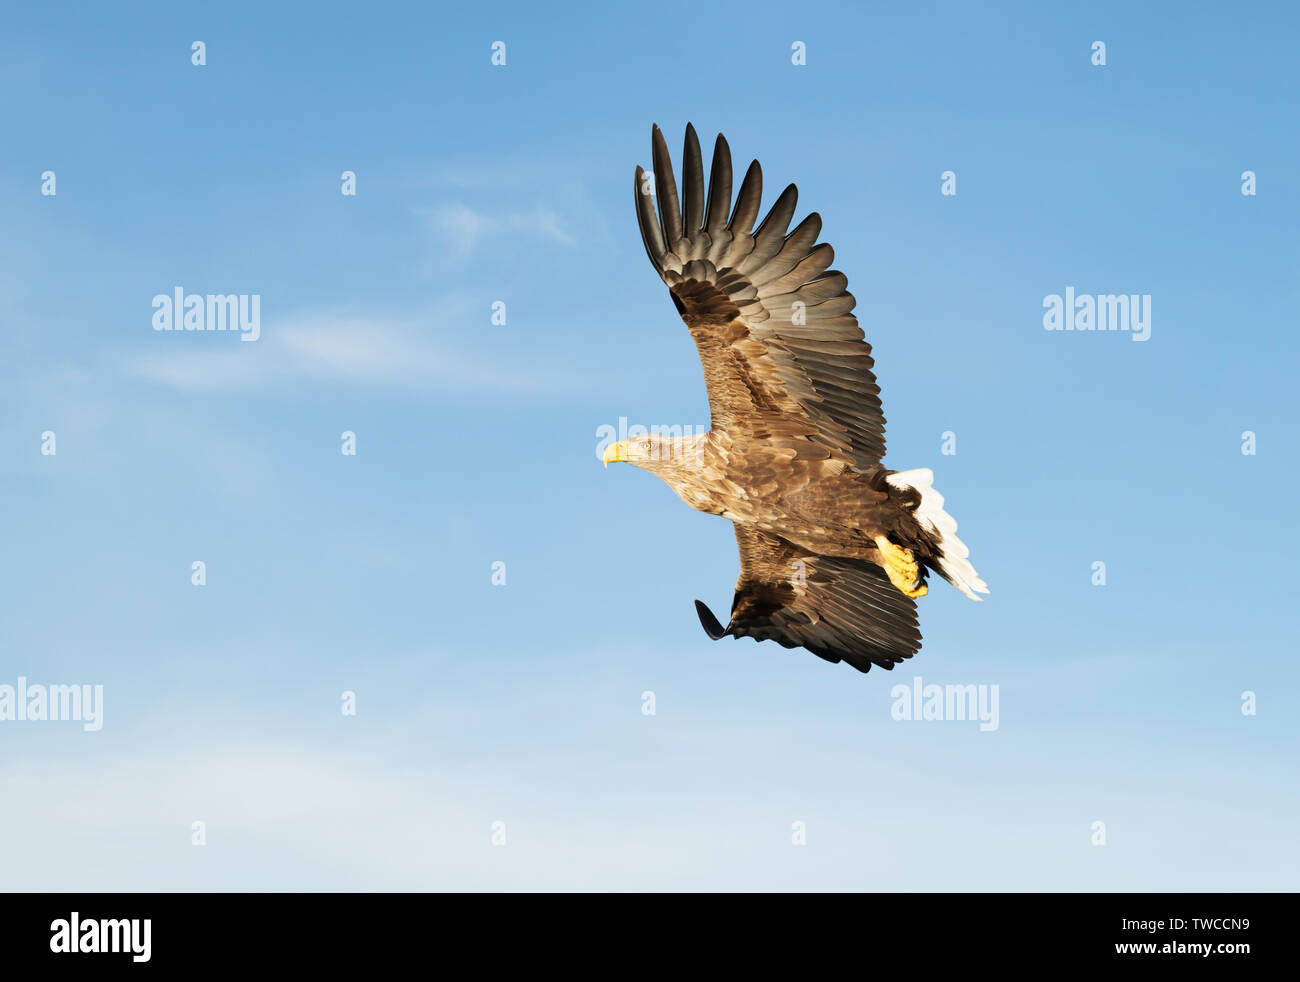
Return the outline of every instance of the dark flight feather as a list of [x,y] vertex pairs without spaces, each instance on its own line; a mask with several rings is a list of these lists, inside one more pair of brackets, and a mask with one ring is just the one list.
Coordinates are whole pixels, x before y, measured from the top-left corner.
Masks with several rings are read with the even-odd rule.
[[896,590],[879,566],[864,560],[844,559],[814,555],[770,534],[737,524],[735,528],[741,561],[730,621],[725,630],[707,607],[696,600],[700,620],[711,639],[729,636],[773,640],[785,647],[803,647],[831,662],[843,661],[864,673],[874,665],[887,669],[918,652],[921,643],[915,601]]

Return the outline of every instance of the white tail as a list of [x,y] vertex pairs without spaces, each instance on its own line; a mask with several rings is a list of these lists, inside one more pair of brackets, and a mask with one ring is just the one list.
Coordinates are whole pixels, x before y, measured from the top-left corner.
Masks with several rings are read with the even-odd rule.
[[936,535],[939,545],[938,567],[941,574],[972,600],[983,600],[976,593],[989,593],[989,589],[979,576],[968,558],[969,550],[956,535],[957,523],[943,508],[944,498],[933,486],[933,473],[928,467],[897,472],[886,477],[886,481],[894,487],[915,489],[922,498],[914,514],[921,525]]

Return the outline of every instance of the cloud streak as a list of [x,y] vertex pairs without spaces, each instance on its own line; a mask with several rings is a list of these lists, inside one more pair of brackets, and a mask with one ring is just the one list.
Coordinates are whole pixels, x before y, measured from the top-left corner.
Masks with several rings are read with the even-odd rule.
[[121,365],[127,374],[181,391],[212,391],[263,387],[290,382],[340,382],[415,390],[515,392],[535,392],[553,387],[554,374],[521,364],[507,365],[495,352],[460,352],[403,322],[372,317],[324,315],[300,315],[278,326],[269,323],[261,341],[254,345],[220,346],[209,344],[184,349],[185,336],[163,338],[161,343],[171,350],[140,351],[125,357]]
[[563,227],[559,212],[539,201],[532,208],[507,211],[500,217],[495,217],[461,202],[455,202],[439,207],[427,216],[431,230],[440,244],[458,256],[468,256],[483,246],[507,234],[570,247],[578,245],[578,237]]

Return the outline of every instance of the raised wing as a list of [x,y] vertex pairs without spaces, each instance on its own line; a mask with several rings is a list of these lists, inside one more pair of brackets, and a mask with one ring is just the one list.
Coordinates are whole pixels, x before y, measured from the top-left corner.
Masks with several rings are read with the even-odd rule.
[[695,129],[688,123],[683,158],[683,183],[680,201],[670,155],[658,126],[652,132],[654,203],[644,170],[636,168],[636,211],[646,250],[696,341],[705,375],[713,426],[735,436],[768,432],[776,416],[781,436],[800,438],[866,469],[878,463],[885,452],[884,423],[870,348],[852,312],[855,302],[843,274],[830,269],[834,251],[828,243],[815,244],[821,229],[821,217],[814,211],[787,234],[798,196],[793,183],[782,192],[757,230],[752,231],[760,206],[762,178],[758,161],[751,163],[733,205],[730,149],[721,134],[717,139],[706,197],[700,148]]
[[695,601],[702,625],[711,638],[750,636],[758,640],[774,640],[786,648],[801,646],[830,662],[844,661],[864,673],[874,664],[887,669],[918,652],[921,642],[914,601],[895,588],[882,570],[871,562],[812,555],[780,538],[746,526],[735,525],[741,564],[729,625],[725,629],[705,604]]

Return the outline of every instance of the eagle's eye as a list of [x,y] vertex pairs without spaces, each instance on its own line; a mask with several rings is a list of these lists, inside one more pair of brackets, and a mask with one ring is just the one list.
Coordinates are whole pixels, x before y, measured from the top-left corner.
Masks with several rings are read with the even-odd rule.
[[648,453],[651,449],[651,445],[649,441],[645,441],[642,445],[643,450]]

